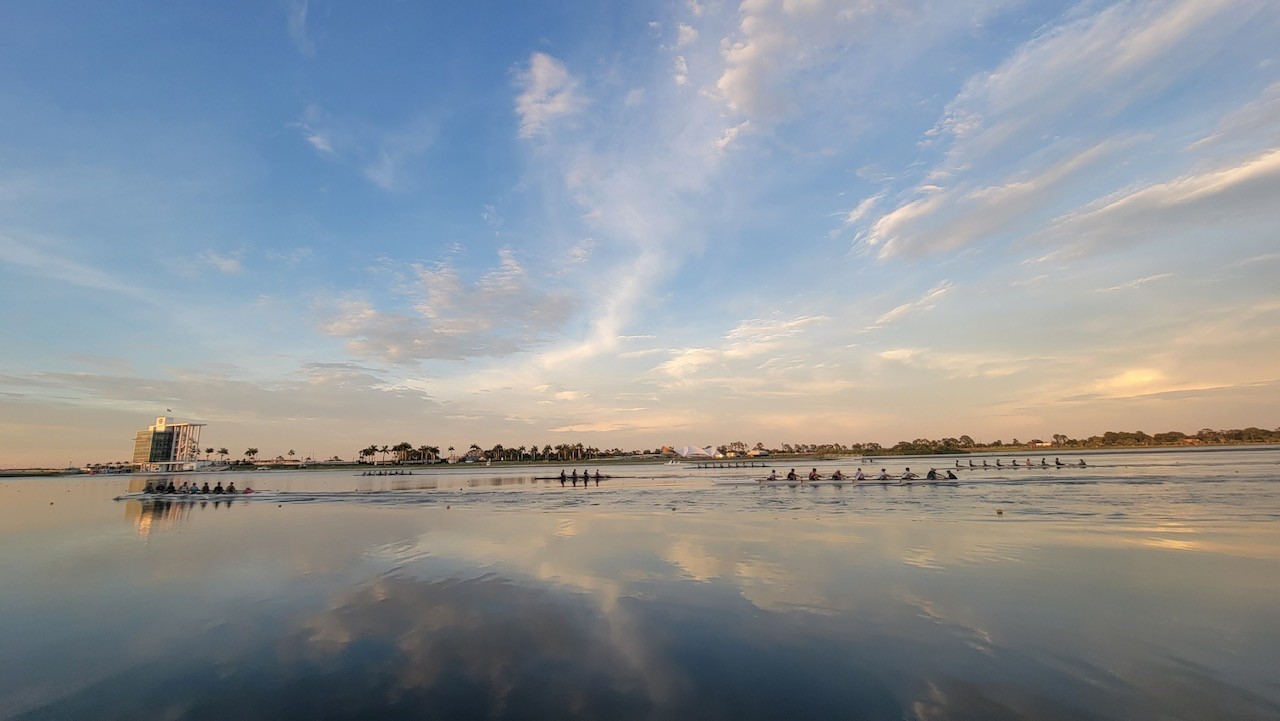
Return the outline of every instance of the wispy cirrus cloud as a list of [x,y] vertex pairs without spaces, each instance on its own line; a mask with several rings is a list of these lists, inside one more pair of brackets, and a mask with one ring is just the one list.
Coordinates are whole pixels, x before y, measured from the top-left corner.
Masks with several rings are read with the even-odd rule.
[[938,300],[950,291],[955,286],[951,280],[944,280],[929,290],[919,299],[899,305],[880,316],[868,329],[882,328],[895,322],[910,314],[927,311],[935,307]]
[[[1187,131],[1184,118],[1174,115],[1146,116],[1133,108],[1165,100],[1182,74],[1195,72],[1218,49],[1242,32],[1263,33],[1277,22],[1261,2],[1211,3],[1184,0],[1160,6],[1138,3],[1120,3],[1072,14],[1046,27],[993,70],[972,76],[933,127],[924,134],[925,145],[942,151],[940,162],[924,166],[915,184],[892,194],[885,210],[861,220],[857,242],[867,244],[882,259],[948,251],[968,246],[1009,243],[1042,230],[1055,218],[1112,194],[1126,192],[1134,183],[1153,184],[1141,171],[1185,173],[1188,160],[1153,154],[1151,149]],[[1223,121],[1222,128],[1258,127],[1265,124],[1260,106]]]
[[315,44],[310,36],[307,25],[307,19],[309,7],[308,0],[290,0],[286,10],[286,22],[289,38],[299,53],[307,57],[314,57],[316,51]]

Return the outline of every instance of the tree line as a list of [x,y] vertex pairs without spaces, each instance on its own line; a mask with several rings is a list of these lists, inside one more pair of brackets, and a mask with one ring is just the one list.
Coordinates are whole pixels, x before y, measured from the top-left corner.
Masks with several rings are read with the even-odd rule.
[[[1141,447],[1280,443],[1280,428],[1272,430],[1251,427],[1242,429],[1204,429],[1192,434],[1174,431],[1151,434],[1141,431],[1113,431],[1078,439],[1054,433],[1048,441],[1036,437],[1025,441],[1014,438],[1007,442],[999,439],[988,442],[978,441],[968,435],[935,439],[919,438],[886,446],[876,442],[832,443],[782,443],[776,447],[768,447],[762,441],[750,446],[742,441],[702,446],[729,458],[755,455],[862,455],[866,456],[956,454],[1015,450],[1058,449],[1062,450]],[[366,463],[439,463],[450,459],[475,462],[496,461],[553,461],[566,462],[661,455],[672,451],[667,447],[640,450],[604,449],[580,443],[512,445],[497,444],[487,449],[474,442],[462,450],[452,445],[445,447],[403,441],[394,445],[372,444],[358,451],[358,461]],[[245,463],[258,463],[259,448],[251,447],[244,450]],[[225,461],[230,452],[226,447],[215,452]],[[206,459],[215,453],[213,447],[205,449]],[[296,454],[291,448],[287,454],[291,462]],[[327,461],[342,462],[341,458],[334,456]],[[310,457],[303,462],[315,462]]]

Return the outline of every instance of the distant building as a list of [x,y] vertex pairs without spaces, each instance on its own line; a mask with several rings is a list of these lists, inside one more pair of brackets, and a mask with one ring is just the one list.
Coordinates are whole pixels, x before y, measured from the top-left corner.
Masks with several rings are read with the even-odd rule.
[[201,464],[199,460],[201,430],[206,424],[198,423],[176,422],[167,416],[157,418],[155,424],[135,434],[133,464],[141,470],[160,471],[193,470]]

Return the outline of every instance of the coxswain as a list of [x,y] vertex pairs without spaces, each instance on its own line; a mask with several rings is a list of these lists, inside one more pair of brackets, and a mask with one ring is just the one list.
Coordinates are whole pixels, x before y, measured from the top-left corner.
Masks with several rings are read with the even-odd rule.
[[214,494],[222,494],[226,492],[222,485],[221,481],[218,481],[215,487],[212,492]]
[[226,493],[232,494],[237,493],[234,483],[234,481],[231,482],[230,481],[226,490]]
[[947,473],[947,479],[952,480],[957,480],[957,477],[952,471],[948,470]]
[[927,480],[937,480],[938,478],[936,469],[931,468],[929,472],[925,475]]

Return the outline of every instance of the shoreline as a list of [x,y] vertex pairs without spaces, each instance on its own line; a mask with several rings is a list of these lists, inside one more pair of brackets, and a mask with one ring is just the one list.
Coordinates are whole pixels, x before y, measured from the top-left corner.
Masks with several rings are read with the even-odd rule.
[[[211,475],[228,472],[252,472],[263,468],[270,472],[288,471],[305,472],[343,471],[358,473],[368,470],[388,470],[421,471],[425,475],[438,469],[481,468],[503,469],[524,467],[545,468],[550,467],[607,466],[619,464],[643,464],[668,465],[671,459],[615,457],[561,461],[496,461],[489,464],[481,463],[357,463],[309,464],[303,467],[285,465],[277,466],[262,463],[234,465],[193,471],[143,472],[108,472],[90,473],[79,469],[57,468],[22,468],[0,469],[0,479],[43,477],[50,478],[74,476],[137,477],[180,475]],[[953,453],[910,454],[892,453],[834,455],[830,454],[778,454],[763,458],[746,459],[770,465],[802,461],[861,460],[872,461],[891,458],[939,458],[956,459],[979,456],[1001,457],[1016,456],[1092,455],[1113,453],[1134,454],[1155,454],[1180,452],[1209,453],[1236,451],[1263,451],[1280,449],[1280,445],[1265,443],[1237,443],[1233,444],[1148,446],[1130,447],[1054,447],[1050,448],[1004,447],[969,449]],[[710,464],[743,462],[743,459],[677,459],[677,463],[695,470],[698,463]]]

